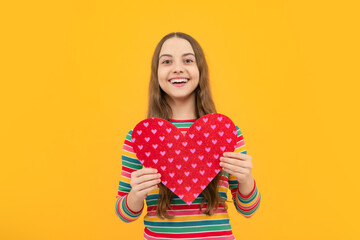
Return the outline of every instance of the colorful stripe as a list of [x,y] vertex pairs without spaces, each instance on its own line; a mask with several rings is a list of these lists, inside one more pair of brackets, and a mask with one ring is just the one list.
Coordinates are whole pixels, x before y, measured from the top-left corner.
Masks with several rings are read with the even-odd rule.
[[[144,218],[145,231],[144,232],[144,239],[148,239],[152,240],[159,239],[181,239],[194,240],[203,239],[210,240],[215,239],[235,239],[232,233],[228,212],[220,205],[215,213],[210,216],[206,215],[202,212],[207,208],[206,202],[200,212],[200,205],[203,195],[199,195],[190,206],[183,202],[176,194],[171,201],[171,209],[167,213],[174,216],[173,220],[161,219],[156,216],[157,203],[160,189],[156,189],[149,193],[146,199],[147,209],[147,213]],[[119,183],[116,206],[116,212],[120,219],[126,222],[134,221],[139,218],[143,210],[139,212],[135,213],[129,209],[126,203],[126,198],[131,189],[130,183],[131,173],[143,167],[133,150],[131,139],[132,129],[127,134],[122,150],[122,169]],[[224,172],[219,182],[218,190],[220,197],[227,199],[227,191],[230,190],[235,208],[242,215],[247,218],[251,217],[255,213],[259,206],[261,197],[254,179],[254,188],[248,196],[242,195],[238,189],[238,182],[236,177]],[[196,120],[184,120],[180,121],[174,120],[170,120],[184,135]],[[240,152],[246,154],[245,143],[242,133],[237,125],[237,142],[234,152]]]
[[131,210],[130,209],[127,204],[127,196],[129,195],[125,195],[125,196],[118,198],[116,202],[116,212],[119,218],[125,222],[131,222],[136,220],[140,216],[142,212],[144,207],[138,212],[134,212]]

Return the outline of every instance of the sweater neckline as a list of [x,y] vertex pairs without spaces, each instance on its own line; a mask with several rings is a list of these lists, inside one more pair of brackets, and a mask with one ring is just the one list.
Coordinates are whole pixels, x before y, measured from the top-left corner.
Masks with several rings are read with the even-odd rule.
[[180,120],[169,118],[168,120],[172,122],[193,122],[197,120],[195,119],[190,119]]

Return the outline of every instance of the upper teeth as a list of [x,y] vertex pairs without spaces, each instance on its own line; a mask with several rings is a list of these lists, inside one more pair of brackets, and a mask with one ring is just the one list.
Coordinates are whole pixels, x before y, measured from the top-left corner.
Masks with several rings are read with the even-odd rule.
[[188,79],[184,78],[182,79],[172,79],[170,80],[172,84],[175,83],[185,82],[185,83],[189,81]]

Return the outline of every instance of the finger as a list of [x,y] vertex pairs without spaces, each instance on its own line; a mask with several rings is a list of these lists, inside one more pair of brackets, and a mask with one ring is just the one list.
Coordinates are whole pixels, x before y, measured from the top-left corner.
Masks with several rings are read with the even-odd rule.
[[224,162],[220,163],[220,166],[224,169],[230,169],[232,172],[237,173],[246,173],[247,171],[247,169],[245,168],[230,164],[226,163],[222,163]]
[[223,172],[224,171],[232,175],[236,175],[235,174],[231,169],[227,168],[223,168]]
[[141,191],[145,189],[151,188],[151,187],[155,186],[161,182],[159,178],[158,180],[154,180],[150,181],[137,185],[136,189],[137,191]]
[[160,179],[161,175],[160,173],[155,173],[157,174],[151,174],[143,175],[141,176],[136,178],[135,181],[136,183],[141,184],[145,182],[153,180],[157,180]]
[[158,172],[157,169],[149,168],[143,168],[143,169],[136,171],[132,173],[132,177],[138,177],[148,174],[153,174]]
[[139,177],[140,176],[148,174],[151,174],[158,173],[158,170],[154,168],[145,168],[141,169]]
[[149,188],[145,189],[144,189],[139,192],[139,194],[144,195],[146,195],[152,191],[158,188],[158,186],[156,185]]
[[230,157],[242,160],[245,160],[249,157],[247,156],[249,155],[238,152],[224,152],[223,155],[225,157]]
[[223,170],[231,175],[236,177],[238,179],[244,176],[246,176],[246,173],[241,173],[233,171],[232,169],[224,168]]
[[248,165],[249,164],[245,161],[240,161],[239,159],[226,157],[220,157],[220,161],[226,163],[234,165],[243,167],[247,167]]

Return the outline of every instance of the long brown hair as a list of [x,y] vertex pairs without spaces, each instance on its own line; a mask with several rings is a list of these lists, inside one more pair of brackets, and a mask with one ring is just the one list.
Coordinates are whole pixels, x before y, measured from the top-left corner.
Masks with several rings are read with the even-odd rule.
[[[199,84],[195,90],[195,101],[196,117],[198,118],[210,113],[216,113],[216,109],[212,98],[209,83],[209,77],[208,68],[204,53],[198,42],[190,36],[181,32],[174,32],[168,34],[162,38],[156,47],[152,58],[151,69],[151,74],[149,87],[148,118],[155,117],[167,120],[172,118],[172,110],[165,98],[166,94],[160,87],[157,74],[159,61],[159,56],[163,43],[168,39],[174,37],[182,38],[188,41],[191,45],[194,51],[197,65],[199,70]],[[218,208],[219,204],[222,204],[226,210],[227,208],[226,199],[221,198],[218,192],[218,184],[223,174],[222,169],[203,191],[202,193],[204,197],[200,206],[200,212],[204,204],[207,203],[206,210],[203,212],[207,215],[212,215]],[[161,183],[159,185],[159,197],[157,205],[156,214],[159,218],[164,219],[164,218],[172,219],[174,216],[167,214],[167,209],[171,208],[170,203],[173,197],[173,192]]]

